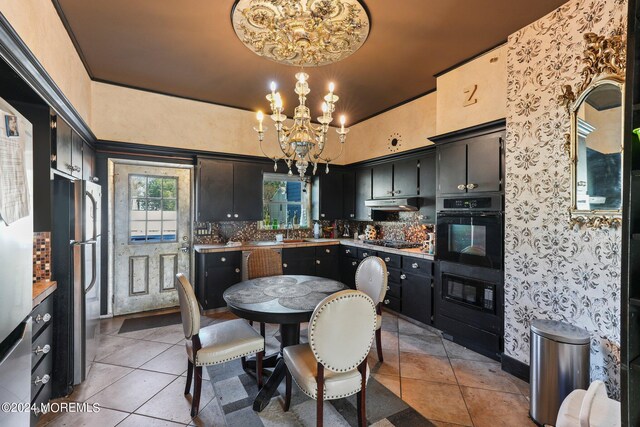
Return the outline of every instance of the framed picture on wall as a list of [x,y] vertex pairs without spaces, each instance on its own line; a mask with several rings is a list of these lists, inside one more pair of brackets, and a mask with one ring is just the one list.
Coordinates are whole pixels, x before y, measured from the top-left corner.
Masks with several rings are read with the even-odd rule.
[[5,115],[5,125],[6,133],[7,137],[15,137],[19,136],[18,123],[18,121],[17,116],[13,115],[7,115],[9,114]]

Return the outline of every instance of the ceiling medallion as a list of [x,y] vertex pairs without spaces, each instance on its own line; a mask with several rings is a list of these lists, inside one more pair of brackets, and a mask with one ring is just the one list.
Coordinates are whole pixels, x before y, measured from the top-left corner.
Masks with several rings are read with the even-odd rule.
[[357,0],[237,0],[232,12],[232,23],[237,36],[247,47],[257,54],[282,64],[307,67],[324,65],[340,61],[357,51],[367,39],[370,27],[369,17],[363,5]]

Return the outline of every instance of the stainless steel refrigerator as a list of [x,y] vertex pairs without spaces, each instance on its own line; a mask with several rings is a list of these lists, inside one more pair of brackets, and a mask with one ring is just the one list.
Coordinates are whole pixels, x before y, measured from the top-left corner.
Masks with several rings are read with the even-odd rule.
[[56,335],[58,347],[71,350],[54,356],[54,367],[58,377],[54,379],[54,397],[69,395],[75,386],[85,380],[95,359],[99,336],[100,294],[101,204],[101,188],[98,184],[83,180],[71,181],[57,176],[53,182],[53,222],[55,231],[52,237],[52,250],[54,254],[54,273],[58,282],[58,304],[56,310],[59,326]]
[[[0,175],[0,246],[0,402],[30,403],[31,351],[31,320],[29,316],[32,304],[33,236],[33,197],[32,128],[30,123],[6,102],[0,98]],[[0,411],[0,426],[29,426],[29,413]]]

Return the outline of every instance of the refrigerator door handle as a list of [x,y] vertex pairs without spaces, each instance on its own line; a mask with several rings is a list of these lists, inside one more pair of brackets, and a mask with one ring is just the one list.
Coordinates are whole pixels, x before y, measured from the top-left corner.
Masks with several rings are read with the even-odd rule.
[[95,240],[91,239],[93,240],[81,241],[75,241],[73,240],[69,243],[73,246],[79,246],[88,245],[92,245],[97,243],[97,240]]
[[97,202],[91,192],[87,191],[85,193],[87,197],[91,200],[93,215],[92,213],[93,223],[93,235],[90,240],[96,241],[97,239]]
[[93,241],[92,243],[91,241],[92,249],[91,247],[92,253],[92,277],[91,281],[89,285],[85,290],[85,294],[86,294],[91,291],[91,289],[95,286],[97,279],[97,269],[96,265],[97,261],[96,258],[97,254],[96,245],[97,241]]

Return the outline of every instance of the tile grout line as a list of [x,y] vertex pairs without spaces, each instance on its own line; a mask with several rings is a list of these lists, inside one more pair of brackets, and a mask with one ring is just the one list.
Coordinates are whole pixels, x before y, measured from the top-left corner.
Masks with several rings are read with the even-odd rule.
[[[442,344],[445,350],[449,364],[456,380],[457,385],[468,415],[471,422],[472,426],[476,426],[474,421],[470,410],[465,398],[458,376],[451,362],[451,358],[449,355],[449,353],[444,345],[444,342],[442,341]],[[441,340],[443,340],[442,336]]]

